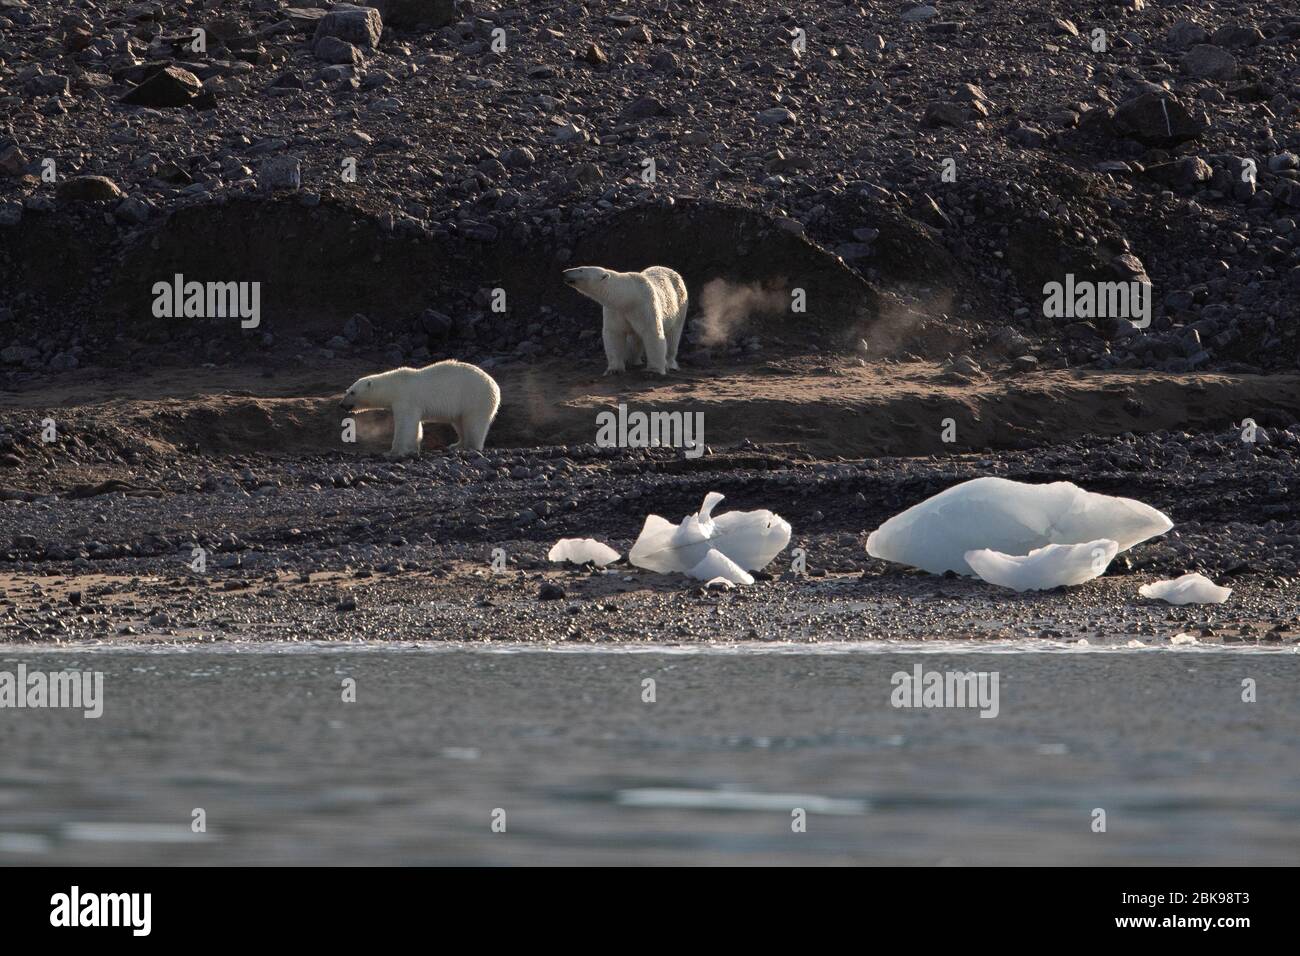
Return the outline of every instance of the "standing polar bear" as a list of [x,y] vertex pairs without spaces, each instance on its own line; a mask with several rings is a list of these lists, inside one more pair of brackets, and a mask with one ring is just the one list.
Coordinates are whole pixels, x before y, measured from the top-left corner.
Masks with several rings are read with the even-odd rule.
[[687,291],[680,274],[666,267],[653,266],[641,272],[619,272],[595,266],[586,266],[564,270],[563,275],[565,283],[603,306],[603,339],[608,365],[605,375],[625,371],[627,364],[645,358],[647,368],[663,376],[669,369],[678,370],[677,353],[687,311]]
[[422,422],[451,423],[459,438],[450,448],[468,448],[481,451],[500,404],[500,390],[496,381],[478,366],[447,359],[418,369],[405,367],[361,378],[346,391],[339,405],[346,412],[385,408],[391,409],[394,417],[393,441],[388,458],[418,456],[423,435]]

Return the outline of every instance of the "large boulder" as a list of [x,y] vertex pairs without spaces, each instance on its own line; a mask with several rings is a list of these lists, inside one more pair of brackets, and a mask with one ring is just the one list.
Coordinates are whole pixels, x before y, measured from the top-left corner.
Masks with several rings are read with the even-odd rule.
[[154,72],[122,98],[123,103],[153,108],[181,107],[190,104],[202,91],[202,83],[193,73],[178,66],[168,65]]
[[1168,147],[1197,138],[1209,128],[1208,120],[1203,116],[1193,116],[1173,95],[1151,92],[1145,92],[1123,103],[1117,108],[1114,118],[1114,129],[1118,135],[1134,139],[1147,146]]
[[371,7],[356,6],[348,4],[340,4],[333,7],[318,23],[314,37],[314,43],[318,44],[324,37],[334,37],[355,45],[365,50],[375,50],[378,46],[383,28],[383,20],[379,11]]

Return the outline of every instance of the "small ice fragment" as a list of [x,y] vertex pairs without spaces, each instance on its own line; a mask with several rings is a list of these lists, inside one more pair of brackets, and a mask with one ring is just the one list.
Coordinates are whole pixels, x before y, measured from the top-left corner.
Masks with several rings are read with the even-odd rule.
[[1126,643],[1125,648],[1140,648],[1144,647],[1143,643],[1135,639],[1131,639]]
[[558,541],[548,552],[548,559],[553,562],[568,561],[575,564],[592,563],[601,567],[618,560],[619,553],[605,544],[590,538],[581,539],[567,538]]
[[1190,633],[1183,632],[1175,635],[1171,638],[1171,644],[1176,645],[1189,645],[1198,643],[1198,639]]
[[1170,604],[1181,605],[1192,603],[1206,603],[1219,604],[1224,603],[1231,593],[1233,589],[1218,586],[1200,573],[1188,573],[1176,579],[1158,581],[1151,584],[1143,585],[1139,588],[1139,594],[1143,597],[1163,600]]
[[686,573],[691,577],[705,581],[711,584],[718,579],[730,584],[742,584],[749,585],[754,583],[754,578],[724,554],[715,549],[710,549],[705,557]]
[[963,574],[973,573],[964,556],[970,550],[988,550],[1022,556],[1051,544],[1073,545],[1105,538],[1117,542],[1119,552],[1171,529],[1172,521],[1162,513],[1138,501],[1088,492],[1069,482],[1030,484],[997,477],[983,477],[960,483],[890,518],[869,536],[866,549],[871,556],[912,566],[937,574],[950,570]]
[[864,800],[853,798],[830,798],[807,794],[782,794],[751,792],[735,790],[714,790],[675,788],[640,788],[620,790],[615,793],[615,803],[630,807],[773,812],[787,812],[792,807],[801,807],[809,813],[845,815],[862,814],[869,811],[869,804]]
[[1081,584],[1102,575],[1118,551],[1117,542],[1107,539],[1071,545],[1052,544],[1032,551],[1024,556],[1010,555],[987,549],[967,551],[964,556],[965,562],[986,582],[1019,591],[1044,589]]
[[733,511],[713,517],[711,512],[724,496],[714,491],[706,495],[699,513],[686,516],[678,526],[657,515],[648,515],[638,539],[627,556],[632,565],[663,573],[688,573],[705,559],[710,550],[716,550],[742,569],[759,570],[768,564],[790,542],[791,525],[769,510]]

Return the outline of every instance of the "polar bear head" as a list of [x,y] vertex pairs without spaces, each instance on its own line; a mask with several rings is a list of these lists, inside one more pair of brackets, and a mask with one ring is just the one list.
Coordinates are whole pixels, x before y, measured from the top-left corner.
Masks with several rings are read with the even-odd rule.
[[360,378],[346,390],[340,402],[340,409],[348,412],[389,406],[389,400],[382,382],[387,372]]
[[610,278],[618,274],[605,268],[593,266],[584,266],[564,270],[563,277],[565,283],[580,293],[603,304],[609,300],[611,289]]

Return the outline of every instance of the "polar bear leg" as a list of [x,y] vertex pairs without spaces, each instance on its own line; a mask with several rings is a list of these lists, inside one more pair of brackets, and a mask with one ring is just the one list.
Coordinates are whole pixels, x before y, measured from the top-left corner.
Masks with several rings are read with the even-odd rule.
[[646,354],[646,369],[666,376],[667,366],[667,341],[664,334],[663,323],[657,315],[649,315],[643,320],[641,338]]
[[486,419],[481,415],[467,414],[461,420],[458,430],[461,439],[457,447],[482,451],[484,446],[486,437],[491,423],[491,419]]
[[646,360],[646,355],[643,343],[639,337],[634,332],[628,331],[626,341],[626,347],[627,365],[631,366],[645,364]]
[[396,458],[418,456],[422,437],[422,425],[421,416],[418,410],[406,408],[393,408],[394,429],[393,442],[387,457]]
[[456,450],[465,447],[465,435],[463,419],[459,417],[452,419],[448,422],[455,431],[457,440],[448,445],[448,450]]
[[626,370],[626,345],[627,333],[625,327],[620,323],[613,322],[607,317],[604,323],[602,334],[607,361],[606,375],[617,372],[622,372]]
[[683,306],[673,320],[671,329],[668,334],[667,359],[668,368],[672,370],[678,370],[677,354],[685,322],[685,306]]

